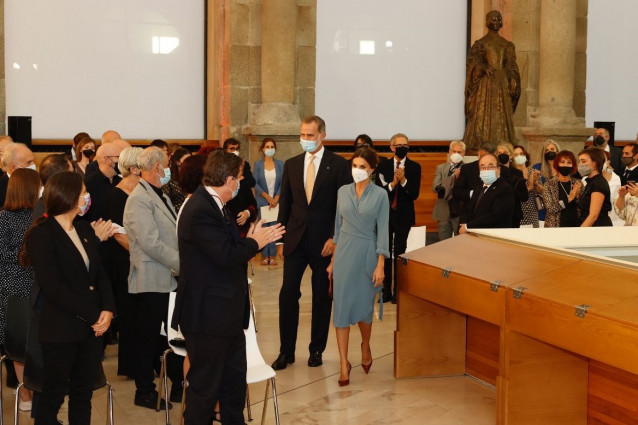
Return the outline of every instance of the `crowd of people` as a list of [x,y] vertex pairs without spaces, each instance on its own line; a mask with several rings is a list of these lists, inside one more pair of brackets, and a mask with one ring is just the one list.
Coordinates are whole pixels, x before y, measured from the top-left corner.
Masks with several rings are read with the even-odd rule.
[[[283,279],[279,297],[279,354],[271,367],[280,371],[295,363],[302,275],[311,267],[312,312],[307,366],[322,366],[332,315],[340,358],[339,386],[349,385],[351,368],[348,349],[351,326],[356,325],[361,333],[361,364],[366,375],[372,366],[371,337],[375,303],[382,319],[384,302],[397,303],[396,260],[405,252],[409,230],[415,223],[415,202],[420,195],[421,165],[408,157],[410,148],[408,136],[399,132],[390,139],[391,158],[377,156],[372,139],[364,133],[356,137],[350,162],[325,148],[326,124],[319,116],[310,116],[301,121],[300,134],[302,153],[283,162],[277,158],[277,141],[266,137],[258,149],[263,157],[251,165],[240,158],[241,142],[230,137],[218,148],[203,147],[196,152],[156,139],[147,148],[133,147],[114,130],[106,131],[98,142],[85,133],[77,134],[68,153],[47,155],[36,170],[34,154],[27,146],[1,137],[0,222],[0,344],[4,344],[4,314],[9,297],[27,298],[39,317],[40,341],[45,367],[43,391],[35,396],[23,388],[20,393],[20,410],[31,410],[37,424],[54,423],[65,395],[69,396],[69,416],[74,424],[90,422],[92,386],[101,373],[101,362],[107,342],[118,341],[118,374],[136,380],[135,406],[168,409],[182,398],[182,381],[187,380],[185,423],[242,423],[245,398],[246,351],[243,331],[250,321],[246,268],[259,252],[261,264],[269,267],[283,260]],[[638,224],[638,144],[629,144],[620,150],[608,145],[608,133],[599,128],[593,147],[584,149],[576,156],[548,139],[540,161],[534,164],[524,146],[481,144],[477,161],[465,162],[465,143],[452,141],[447,162],[437,166],[432,188],[438,194],[433,214],[442,240],[477,228],[611,226],[613,216],[625,225]],[[167,372],[173,383],[168,401],[160,398],[153,380],[167,342],[159,333],[163,322],[183,332],[188,355],[169,357]],[[23,364],[6,364],[10,380],[22,382]],[[173,317],[167,317],[170,292],[177,292]]]

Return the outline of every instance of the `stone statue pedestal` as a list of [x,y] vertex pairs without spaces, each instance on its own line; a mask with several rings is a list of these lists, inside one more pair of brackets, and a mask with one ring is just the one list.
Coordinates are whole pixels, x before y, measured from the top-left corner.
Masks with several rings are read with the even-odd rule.
[[543,144],[547,139],[551,139],[558,143],[562,150],[569,150],[573,152],[575,156],[585,147],[586,140],[594,134],[594,128],[578,127],[525,127],[521,129],[521,133],[528,142],[528,151],[530,154],[530,162],[533,164],[540,162],[543,154]]
[[253,104],[249,106],[249,124],[243,127],[242,132],[245,137],[249,140],[249,146],[248,159],[252,162],[263,158],[259,150],[262,140],[267,137],[273,138],[277,144],[277,149],[276,158],[283,160],[296,155],[302,152],[299,143],[299,136],[301,120],[296,105],[284,102],[269,102],[271,103]]

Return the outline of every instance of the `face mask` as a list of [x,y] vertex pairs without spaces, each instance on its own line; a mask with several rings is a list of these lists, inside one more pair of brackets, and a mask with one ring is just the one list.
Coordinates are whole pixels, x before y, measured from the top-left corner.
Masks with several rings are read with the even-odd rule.
[[274,148],[270,148],[268,149],[264,149],[264,154],[269,157],[273,157],[275,154],[276,150]]
[[317,143],[319,139],[315,140],[316,141],[310,140],[306,140],[302,138],[300,138],[300,143],[302,147],[302,149],[306,152],[311,153],[317,150]]
[[160,176],[160,180],[161,186],[168,184],[171,179],[171,172],[170,168],[164,168],[164,172],[165,176],[163,177]]
[[237,188],[231,192],[232,199],[236,197],[239,191],[240,187],[240,181],[236,179],[233,176],[233,181],[234,179],[237,183]]
[[621,160],[622,164],[626,166],[628,166],[634,161],[633,157],[622,157]]
[[111,160],[111,161],[113,164],[113,168],[115,172],[116,175],[119,175],[120,173],[120,171],[118,167],[118,163]]
[[95,153],[95,151],[91,149],[87,149],[82,151],[82,155],[87,158],[88,158],[92,157]]
[[515,164],[520,165],[524,165],[527,161],[527,159],[525,155],[520,155],[514,158],[514,160]]
[[395,149],[395,154],[397,158],[402,159],[406,157],[409,149],[407,146],[396,146]]
[[36,165],[34,164],[32,164],[26,167],[17,167],[19,168],[26,169],[30,169],[36,171],[37,171],[36,169]]
[[509,155],[505,153],[503,153],[498,155],[498,159],[499,163],[504,165],[508,163],[510,159]]
[[565,177],[572,174],[572,167],[570,166],[559,166],[558,168],[558,172],[563,176]]
[[236,150],[232,152],[233,154],[239,157],[240,156],[240,152],[237,150]]
[[594,145],[599,147],[604,145],[605,143],[604,137],[600,135],[596,135],[598,136],[595,136],[594,141],[593,140]]
[[85,193],[87,194],[83,195],[85,201],[85,205],[83,206],[79,206],[80,210],[79,216],[84,216],[89,209],[91,205],[91,198],[89,193]]
[[450,159],[453,164],[457,164],[461,162],[463,160],[463,156],[461,154],[457,153],[454,153],[450,155]]
[[483,182],[487,185],[491,185],[497,179],[496,174],[496,170],[481,170],[480,173],[480,177]]
[[591,174],[592,169],[589,165],[579,164],[578,167],[578,171],[581,176],[582,177],[589,176],[590,172]]
[[544,154],[544,159],[547,161],[551,161],[555,159],[557,153],[553,151],[549,151]]
[[365,170],[357,168],[352,168],[352,176],[355,183],[358,183],[363,181],[367,179],[369,176],[368,172]]

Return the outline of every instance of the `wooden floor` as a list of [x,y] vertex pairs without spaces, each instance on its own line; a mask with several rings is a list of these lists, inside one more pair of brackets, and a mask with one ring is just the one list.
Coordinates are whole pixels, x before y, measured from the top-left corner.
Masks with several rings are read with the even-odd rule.
[[[324,366],[310,369],[307,364],[310,325],[311,295],[308,269],[302,285],[301,312],[296,363],[277,373],[277,384],[281,424],[375,424],[490,425],[495,423],[495,396],[494,389],[470,377],[456,377],[396,380],[393,376],[393,342],[396,319],[396,306],[386,303],[383,321],[374,320],[371,346],[374,362],[369,375],[365,375],[361,367],[360,338],[357,328],[352,327],[349,359],[353,366],[350,386],[341,388],[337,385],[339,365],[334,328],[330,333],[328,345],[323,357]],[[262,353],[268,364],[276,358],[279,347],[278,324],[278,296],[282,275],[282,266],[272,267],[259,266],[256,261],[253,289],[257,311],[258,339]],[[115,424],[120,425],[139,425],[162,424],[165,420],[164,413],[134,406],[133,401],[135,389],[134,382],[115,375],[117,367],[116,346],[108,346],[104,364],[106,375],[115,388]],[[92,424],[105,424],[106,390],[94,392]],[[250,390],[254,423],[260,422],[265,384],[251,385]],[[11,389],[3,387],[3,417],[7,424],[13,421],[13,398]],[[269,424],[275,424],[272,400],[268,400],[266,419]],[[178,425],[180,406],[176,404],[171,413],[171,423]],[[28,413],[20,413],[20,424],[33,423]],[[59,417],[64,423],[68,423],[64,409]]]

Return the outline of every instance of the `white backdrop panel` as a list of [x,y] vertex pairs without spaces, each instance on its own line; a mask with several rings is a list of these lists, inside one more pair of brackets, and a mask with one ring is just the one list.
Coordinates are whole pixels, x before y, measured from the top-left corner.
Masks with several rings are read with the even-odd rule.
[[178,1],[164,0],[5,0],[5,54],[7,114],[33,116],[33,138],[70,138],[80,131],[86,131],[96,139],[107,129],[117,129],[124,138],[203,138],[205,130],[204,42],[205,8],[203,0]]
[[352,139],[361,133],[367,133],[374,139],[387,139],[396,132],[406,133],[410,138],[432,140],[462,138],[464,129],[464,93],[467,27],[467,0],[427,1],[403,0],[320,0],[317,6],[317,50],[316,113],[326,120],[328,139]]
[[586,125],[592,127],[594,121],[615,121],[615,140],[635,140],[638,129],[638,80],[635,73],[638,68],[638,49],[636,45],[638,38],[638,28],[634,20],[638,14],[638,3],[634,0],[590,0],[588,8],[589,21],[588,25],[587,56]]

